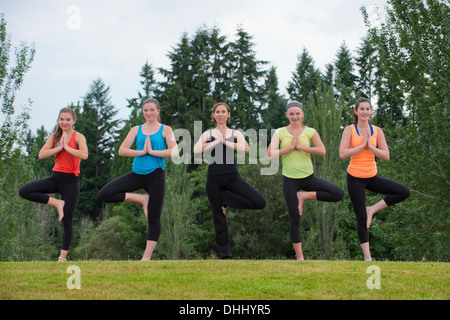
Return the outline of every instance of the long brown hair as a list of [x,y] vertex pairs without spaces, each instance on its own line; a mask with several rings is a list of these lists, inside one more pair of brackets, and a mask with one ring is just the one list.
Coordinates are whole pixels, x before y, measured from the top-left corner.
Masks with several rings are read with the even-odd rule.
[[355,109],[354,107],[353,114],[354,124],[357,124],[358,122],[358,117],[356,113],[356,112],[358,109],[359,105],[363,102],[368,102],[370,105],[371,110],[372,108],[372,106],[369,99],[364,97],[359,99],[358,99],[355,104]]
[[59,111],[57,123],[57,127],[53,135],[53,141],[56,142],[60,140],[62,135],[62,130],[59,125],[59,117],[61,113],[70,113],[74,121],[76,120],[76,115],[73,109],[66,107],[64,107]]

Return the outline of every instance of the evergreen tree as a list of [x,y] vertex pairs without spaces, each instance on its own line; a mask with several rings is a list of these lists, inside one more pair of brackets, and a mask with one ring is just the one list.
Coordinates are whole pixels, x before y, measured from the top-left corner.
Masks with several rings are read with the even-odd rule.
[[357,82],[356,86],[357,88],[356,97],[365,97],[369,98],[369,100],[373,101],[373,92],[375,84],[376,78],[376,68],[378,64],[378,59],[376,50],[369,38],[367,36],[362,39],[361,46],[357,50],[357,56],[355,59],[355,66],[357,67],[359,75],[357,78]]
[[115,118],[117,111],[110,101],[110,88],[106,86],[101,79],[96,79],[91,84],[89,90],[83,99],[82,106],[82,111],[79,105],[74,107],[77,113],[77,120],[74,128],[85,135],[89,152],[89,158],[81,162],[80,175],[80,193],[77,208],[82,214],[91,216],[94,220],[100,216],[102,203],[98,196],[100,190],[110,179],[111,161],[116,151],[114,147],[117,140],[117,133],[119,129],[119,121]]
[[296,71],[292,73],[292,77],[291,81],[289,81],[287,89],[291,99],[297,100],[304,104],[308,104],[310,95],[314,95],[316,92],[318,83],[321,79],[321,75],[319,70],[314,66],[314,61],[306,48],[303,48],[302,54],[298,56],[298,62],[296,67]]
[[334,75],[335,79],[334,86],[337,99],[345,106],[342,111],[342,125],[345,126],[351,123],[352,121],[351,113],[349,111],[356,101],[355,97],[356,85],[356,77],[353,73],[354,65],[352,56],[344,41],[341,45],[336,55],[336,60],[334,64]]
[[266,72],[261,69],[267,62],[256,59],[256,53],[253,48],[255,44],[251,41],[253,37],[246,32],[242,27],[238,27],[236,36],[237,38],[231,45],[232,58],[233,64],[233,74],[231,82],[231,88],[233,95],[228,102],[231,109],[231,116],[233,125],[237,128],[256,129],[260,128],[261,116],[261,109],[263,101],[263,97],[262,92],[263,86],[260,82]]

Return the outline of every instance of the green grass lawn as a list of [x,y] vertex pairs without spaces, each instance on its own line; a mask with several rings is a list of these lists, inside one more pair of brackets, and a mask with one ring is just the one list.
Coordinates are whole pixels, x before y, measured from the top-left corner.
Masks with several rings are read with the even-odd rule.
[[[166,300],[325,300],[373,300],[446,300],[450,298],[449,263],[429,262],[386,262],[324,261],[258,260],[193,260],[165,261],[160,260],[151,262],[129,261],[72,261],[64,263],[50,262],[0,262],[0,300],[36,300],[84,300],[137,299]],[[372,273],[367,273],[367,268],[373,265],[379,268],[380,289],[369,289],[367,282]],[[70,265],[79,266],[81,289],[69,289],[67,284],[76,274],[66,273]]]

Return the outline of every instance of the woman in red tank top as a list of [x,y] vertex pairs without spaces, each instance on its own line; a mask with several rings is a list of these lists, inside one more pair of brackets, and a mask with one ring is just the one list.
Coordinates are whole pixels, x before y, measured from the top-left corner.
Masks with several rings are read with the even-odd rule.
[[[80,133],[73,130],[73,126],[76,120],[75,113],[71,108],[62,108],[59,113],[57,130],[51,134],[42,148],[39,153],[39,159],[44,159],[55,155],[55,163],[52,176],[42,179],[30,182],[21,187],[19,191],[20,196],[28,200],[53,206],[57,209],[59,220],[63,222],[63,227],[62,248],[58,260],[65,262],[72,236],[72,225],[73,215],[78,198],[79,190],[79,171],[81,159],[85,160],[88,156],[88,151],[85,137]],[[61,200],[47,195],[54,193],[60,193]]]

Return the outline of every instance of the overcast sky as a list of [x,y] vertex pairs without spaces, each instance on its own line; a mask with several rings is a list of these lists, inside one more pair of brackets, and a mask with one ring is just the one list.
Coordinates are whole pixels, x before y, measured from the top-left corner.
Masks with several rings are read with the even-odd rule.
[[59,109],[73,102],[81,101],[93,79],[100,77],[110,88],[112,102],[119,111],[119,117],[126,118],[129,114],[126,99],[136,97],[140,86],[139,71],[147,60],[155,68],[170,66],[166,54],[178,43],[183,32],[193,36],[200,26],[217,26],[230,42],[234,40],[237,27],[241,25],[253,38],[257,59],[267,61],[276,67],[281,94],[286,94],[286,87],[292,75],[303,47],[307,48],[319,69],[324,70],[325,64],[334,62],[337,50],[344,41],[354,55],[366,32],[360,8],[366,6],[371,16],[375,17],[375,5],[384,13],[387,0],[232,0],[222,1],[200,0],[131,0],[127,1],[111,0],[68,1],[64,0],[0,0],[0,12],[4,14],[13,46],[17,46],[19,42],[34,43],[37,55],[16,99],[16,107],[24,105],[29,98],[32,102],[30,126],[33,132],[43,124],[48,131],[55,125]]

